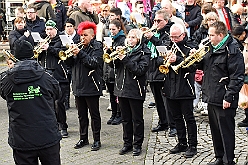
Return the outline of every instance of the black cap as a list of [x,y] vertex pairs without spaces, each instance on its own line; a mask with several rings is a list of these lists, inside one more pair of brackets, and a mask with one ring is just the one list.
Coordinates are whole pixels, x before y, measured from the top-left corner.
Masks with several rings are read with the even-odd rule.
[[18,59],[20,60],[25,59],[29,59],[34,56],[33,49],[33,47],[31,43],[25,40],[21,40],[21,41],[15,43],[14,56]]
[[66,23],[69,23],[73,25],[74,27],[75,25],[75,20],[71,18],[68,18],[66,21]]

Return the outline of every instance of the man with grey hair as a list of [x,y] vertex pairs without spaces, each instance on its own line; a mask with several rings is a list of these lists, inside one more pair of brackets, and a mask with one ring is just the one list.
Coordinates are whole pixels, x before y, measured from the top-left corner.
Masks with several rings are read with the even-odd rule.
[[159,120],[158,124],[154,129],[153,127],[152,132],[164,131],[169,129],[170,128],[169,136],[172,137],[176,136],[177,131],[176,130],[175,121],[174,121],[171,113],[167,106],[166,102],[166,98],[162,96],[162,89],[164,82],[164,74],[160,72],[156,63],[158,55],[158,53],[155,47],[156,46],[166,46],[170,43],[169,32],[170,28],[174,23],[170,22],[169,18],[169,14],[164,10],[158,10],[155,15],[154,22],[154,26],[158,27],[157,28],[157,33],[153,34],[152,32],[146,33],[144,35],[147,39],[147,45],[149,49],[150,49],[152,53],[150,58],[149,69],[147,73],[148,77],[147,76],[147,80],[150,84],[151,89],[154,97],[159,118]]
[[76,24],[75,25],[76,30],[78,26],[81,22],[88,21],[95,22],[93,23],[98,24],[99,20],[97,15],[95,14],[97,13],[94,13],[93,9],[90,3],[90,0],[78,0],[78,6],[73,9],[74,10],[70,16],[69,18],[70,18],[74,19]]
[[[184,156],[187,158],[193,157],[197,152],[197,128],[195,118],[193,112],[193,100],[195,99],[194,84],[194,79],[195,69],[191,67],[185,68],[179,68],[176,74],[170,66],[170,70],[166,76],[163,91],[164,96],[167,98],[167,104],[172,113],[174,119],[176,123],[177,134],[178,140],[178,144],[172,149],[170,151],[171,154],[177,154],[175,153],[185,152]],[[176,54],[174,50],[171,52],[168,59],[171,65],[177,65],[183,61],[189,54],[192,48],[197,47],[192,42],[188,41],[186,34],[182,25],[178,24],[173,24],[170,29],[171,47],[176,47]],[[163,57],[157,57],[159,58],[157,62],[160,64],[163,64]],[[187,132],[188,136],[185,136]]]

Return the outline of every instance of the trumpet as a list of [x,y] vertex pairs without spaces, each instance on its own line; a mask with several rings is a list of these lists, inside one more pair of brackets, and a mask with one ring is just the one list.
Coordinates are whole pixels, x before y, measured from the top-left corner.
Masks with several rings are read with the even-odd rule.
[[12,60],[12,61],[16,63],[16,62],[20,61],[18,59],[13,56],[15,55],[13,55],[8,51],[4,49],[3,48],[3,52],[7,57],[7,58]]
[[38,45],[34,47],[34,51],[33,49],[34,54],[33,58],[38,58],[39,54],[43,51],[43,46],[48,43],[49,45],[50,41],[51,43],[50,36],[47,36],[42,42],[38,43]]
[[[210,48],[211,47],[207,46],[210,42],[209,40],[208,42],[203,45],[204,44],[199,44],[202,45],[198,47],[201,47],[195,52],[187,57],[187,58],[183,59],[185,60],[183,61],[177,65],[173,66],[171,66],[173,70],[174,70],[177,75],[178,73],[179,68],[187,68],[192,65],[196,62],[200,62],[210,49]],[[206,49],[207,47],[207,51]]]
[[177,51],[179,51],[183,54],[181,55],[184,55],[180,49],[176,44],[174,41],[173,44],[170,50],[169,51],[169,56],[167,53],[167,57],[166,55],[163,63],[163,64],[159,66],[159,71],[164,74],[167,74],[169,72],[169,68],[171,64],[169,60],[172,55],[177,53]]
[[79,46],[83,46],[83,40],[77,44],[76,45],[75,47],[70,48],[65,51],[61,50],[59,53],[59,58],[63,61],[72,56],[73,56],[72,50],[73,51],[75,49],[81,47]]
[[[149,29],[143,31],[141,27],[141,29],[143,34],[154,31],[155,30],[157,30],[157,28],[158,27],[154,26]],[[144,28],[144,27],[143,26],[143,28]]]
[[129,46],[128,45],[124,47],[111,53],[112,54],[104,53],[103,55],[103,59],[105,63],[110,63],[110,62],[115,60],[118,59],[119,54],[122,54],[123,55],[127,53],[126,50]]

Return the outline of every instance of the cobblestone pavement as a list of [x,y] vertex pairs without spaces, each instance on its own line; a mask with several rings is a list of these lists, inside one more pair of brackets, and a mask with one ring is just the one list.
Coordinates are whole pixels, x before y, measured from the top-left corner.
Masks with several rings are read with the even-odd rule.
[[[198,154],[192,158],[185,159],[182,154],[169,154],[169,150],[177,144],[177,141],[175,137],[168,137],[168,132],[151,133],[151,128],[156,126],[158,122],[158,117],[155,108],[149,109],[148,106],[149,102],[153,100],[151,92],[148,92],[144,107],[145,133],[145,137],[143,145],[142,154],[136,157],[133,157],[131,152],[125,155],[119,155],[118,152],[123,145],[122,136],[122,126],[120,125],[112,126],[114,125],[107,125],[106,123],[112,113],[106,110],[108,106],[108,94],[104,94],[100,99],[100,110],[102,118],[102,125],[101,138],[102,146],[99,151],[90,151],[90,145],[84,147],[80,149],[74,149],[73,146],[79,140],[77,111],[74,104],[73,95],[71,98],[71,107],[67,112],[67,116],[69,137],[61,140],[61,159],[63,165],[112,165],[122,164],[129,165],[163,165],[177,165],[181,164],[186,165],[193,164],[191,165],[203,164],[205,165],[214,158],[211,136],[207,116],[201,116],[200,114],[196,114],[197,127],[198,131]],[[0,98],[0,131],[1,135],[0,142],[0,165],[9,165],[14,164],[11,149],[7,143],[8,119],[6,104],[4,100]],[[236,141],[235,160],[238,165],[243,165],[247,156],[247,137],[245,128],[240,128],[236,127]],[[240,121],[244,118],[244,112],[241,110],[237,110],[236,123]],[[93,142],[92,137],[91,128],[89,128],[89,140],[91,144]],[[6,69],[6,66],[0,65],[0,72]]]

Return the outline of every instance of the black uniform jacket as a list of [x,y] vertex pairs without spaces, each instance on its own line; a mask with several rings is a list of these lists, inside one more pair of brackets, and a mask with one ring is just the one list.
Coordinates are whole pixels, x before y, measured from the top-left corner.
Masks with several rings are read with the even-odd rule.
[[201,25],[199,29],[195,31],[196,32],[192,35],[194,36],[191,36],[191,40],[195,42],[196,44],[200,44],[202,40],[206,38],[207,36],[208,38],[208,30],[205,26]]
[[145,100],[146,77],[146,73],[148,69],[149,61],[150,55],[151,57],[151,53],[150,51],[145,44],[141,44],[137,49],[130,53],[127,53],[125,57],[121,60],[117,59],[118,60],[115,60],[116,75],[114,93],[116,96],[121,97],[135,99],[141,100]]
[[[107,83],[114,83],[115,80],[114,71],[113,65],[105,63],[104,62],[103,71],[103,80]],[[109,50],[108,49],[107,53],[110,54],[114,51],[115,51],[117,46],[124,46],[125,44],[125,37],[126,39],[125,35],[121,35],[119,36],[115,39],[114,40],[112,47],[113,47],[113,51]]]
[[59,32],[58,32],[56,36],[55,37],[51,39],[48,49],[46,51],[42,51],[39,56],[38,58],[44,68],[48,70],[53,71],[53,75],[57,81],[58,80],[61,83],[66,83],[68,82],[67,75],[67,68],[65,64],[59,57],[59,51],[61,51],[61,48],[62,42],[60,39],[59,35],[64,34]]
[[[175,23],[169,21],[162,29],[158,30],[159,35],[160,34],[159,38],[158,38],[154,36],[151,37],[150,42],[151,42],[156,46],[168,46],[170,43],[170,39],[169,35],[170,27]],[[159,65],[157,63],[157,58],[151,58],[150,56],[149,69],[147,73],[147,81],[150,82],[155,82],[164,81],[165,78],[164,74],[159,71]],[[158,51],[157,54],[159,54]]]
[[68,66],[72,66],[72,86],[73,94],[76,96],[98,96],[102,95],[102,72],[103,62],[102,58],[103,52],[103,48],[102,43],[97,41],[94,39],[92,39],[88,46],[80,50],[76,57],[70,57],[70,58],[66,60],[66,64],[68,64]]
[[[177,75],[171,67],[169,67],[169,72],[166,76],[164,85],[163,92],[165,96],[166,97],[170,99],[194,99],[195,97],[194,81],[195,71],[194,67],[191,66],[187,68],[179,68],[178,73]],[[186,37],[181,41],[175,44],[177,44],[177,45],[184,54],[185,55],[182,55],[180,51],[177,51],[176,56],[176,61],[169,66],[179,65],[186,57],[188,57],[190,51],[189,50],[197,46],[192,42],[188,41],[188,37]],[[158,60],[158,61],[162,59],[161,56]],[[157,62],[160,63],[162,62]]]
[[211,45],[210,50],[203,59],[202,63],[204,73],[202,89],[203,91],[203,97],[204,101],[210,104],[223,107],[223,100],[224,100],[230,103],[232,108],[237,108],[238,104],[239,92],[243,84],[244,74],[245,70],[244,69],[244,61],[243,56],[239,49],[236,41],[230,36],[223,46],[214,53]]
[[13,68],[8,70],[1,80],[0,89],[1,94],[2,98],[6,100],[8,109],[9,117],[9,135],[8,142],[10,146],[14,149],[21,150],[35,150],[40,149],[47,148],[56,144],[61,140],[61,136],[58,129],[55,113],[54,106],[55,108],[54,102],[59,98],[60,94],[60,88],[57,80],[54,79],[50,74],[46,73],[44,69],[34,60],[26,60],[17,62]]

